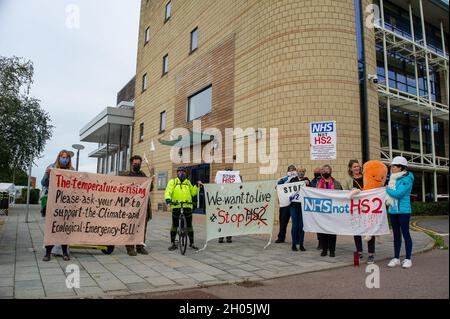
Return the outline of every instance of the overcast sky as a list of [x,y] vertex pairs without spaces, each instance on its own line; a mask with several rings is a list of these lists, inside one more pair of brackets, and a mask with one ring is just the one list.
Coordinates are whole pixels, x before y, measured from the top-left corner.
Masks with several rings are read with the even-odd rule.
[[[52,139],[48,141],[42,158],[36,159],[32,174],[40,181],[47,165],[54,161],[59,150],[66,148],[72,150],[71,145],[79,142],[79,130],[106,107],[116,105],[116,93],[135,75],[140,0],[0,0],[0,55],[22,57],[33,61],[35,70],[31,95],[41,100],[41,107],[49,113],[54,127]],[[86,156],[98,146],[93,143],[82,143],[86,147],[80,154],[79,171],[96,172],[96,160]]]

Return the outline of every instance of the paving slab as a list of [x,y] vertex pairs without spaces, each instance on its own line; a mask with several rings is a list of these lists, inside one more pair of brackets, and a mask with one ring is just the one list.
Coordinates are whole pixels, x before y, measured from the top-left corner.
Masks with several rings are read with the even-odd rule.
[[[82,249],[71,249],[71,261],[63,261],[61,257],[54,257],[48,262],[41,261],[44,254],[43,241],[44,220],[40,215],[39,206],[31,206],[28,224],[24,222],[24,205],[16,205],[10,209],[10,216],[2,217],[5,222],[0,233],[0,298],[108,298],[142,292],[156,292],[176,290],[220,284],[265,280],[291,275],[330,269],[352,264],[354,247],[353,236],[338,236],[336,258],[320,257],[320,252],[315,249],[317,245],[316,234],[306,234],[305,242],[306,252],[293,252],[290,248],[289,228],[285,244],[271,244],[267,249],[263,249],[269,238],[265,235],[233,237],[233,244],[220,244],[215,241],[210,241],[205,251],[197,252],[188,249],[183,257],[178,251],[168,251],[169,244],[170,214],[155,211],[148,228],[147,240],[149,255],[127,256],[125,247],[116,247],[112,255],[105,255],[99,251]],[[377,237],[376,260],[391,258],[393,251],[392,235]],[[414,253],[431,249],[434,241],[424,233],[412,231]],[[67,289],[65,269],[70,265],[78,265],[80,273],[80,288]],[[205,241],[205,225],[204,216],[194,214],[195,239],[198,246],[202,247]],[[273,238],[277,238],[278,226],[275,226]]]

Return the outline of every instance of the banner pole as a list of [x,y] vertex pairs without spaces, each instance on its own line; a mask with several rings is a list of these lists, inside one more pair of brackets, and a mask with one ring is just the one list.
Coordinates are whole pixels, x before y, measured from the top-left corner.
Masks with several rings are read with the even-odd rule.
[[198,253],[201,251],[205,250],[207,246],[208,241],[206,241],[204,247],[195,252]]
[[[265,250],[271,243],[273,234],[271,232],[270,237],[268,243],[265,245],[263,249]],[[272,225],[272,229],[273,231],[273,227]]]

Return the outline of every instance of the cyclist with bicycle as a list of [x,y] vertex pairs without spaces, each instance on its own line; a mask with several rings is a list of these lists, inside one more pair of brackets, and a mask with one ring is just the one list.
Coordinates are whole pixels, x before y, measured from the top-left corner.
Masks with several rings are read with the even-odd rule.
[[[172,206],[172,226],[170,232],[170,236],[172,245],[169,248],[170,252],[178,248],[175,243],[175,239],[179,222],[180,210],[181,206],[178,202],[187,202],[192,203],[192,198],[198,194],[198,189],[197,185],[193,185],[187,177],[187,170],[183,167],[179,167],[177,170],[177,177],[169,181],[165,190],[165,199],[167,204]],[[184,204],[183,206],[186,219],[187,229],[190,244],[189,247],[198,251],[198,247],[194,246],[194,233],[192,225],[192,204]],[[201,184],[200,180],[197,184]]]

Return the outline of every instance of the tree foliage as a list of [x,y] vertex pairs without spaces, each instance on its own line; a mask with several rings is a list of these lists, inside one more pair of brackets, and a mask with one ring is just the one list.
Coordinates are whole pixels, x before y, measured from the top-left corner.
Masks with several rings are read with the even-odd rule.
[[31,158],[38,158],[44,150],[46,142],[51,138],[53,126],[49,123],[51,122],[49,114],[41,108],[40,101],[29,94],[30,87],[33,82],[33,77],[34,71],[32,62],[16,57],[9,58],[0,56],[0,170],[6,171],[18,169],[26,170]]

